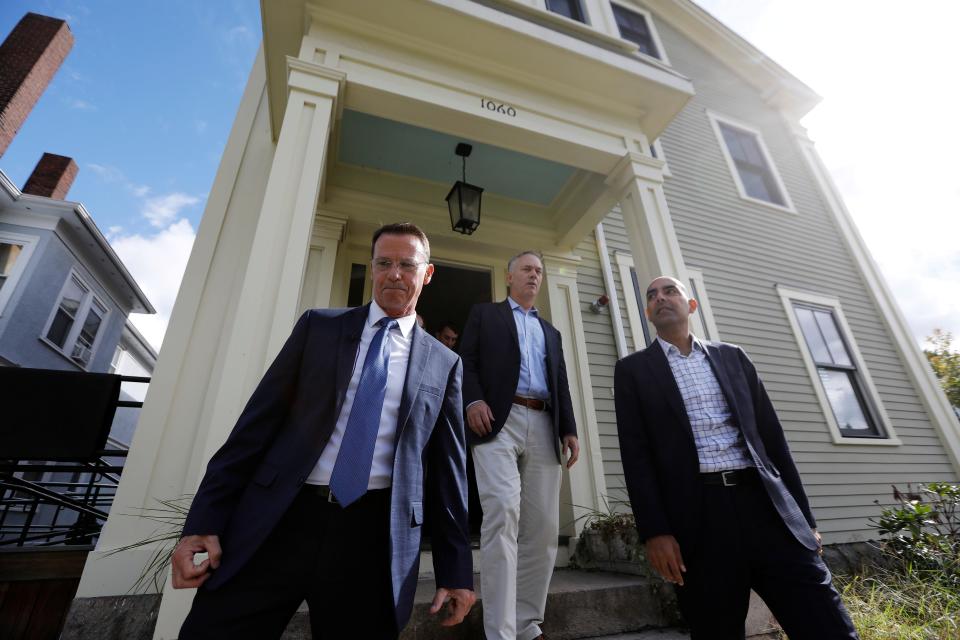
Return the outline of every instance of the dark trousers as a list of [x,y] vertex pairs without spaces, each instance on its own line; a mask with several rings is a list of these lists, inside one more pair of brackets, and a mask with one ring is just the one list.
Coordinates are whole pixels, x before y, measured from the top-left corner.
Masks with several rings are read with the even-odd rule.
[[690,627],[693,640],[743,640],[751,587],[763,599],[791,640],[836,640],[857,638],[853,625],[832,583],[830,573],[817,552],[806,548],[796,540],[775,510],[758,477],[736,487],[704,486],[700,529],[693,548],[680,548],[688,571],[684,577],[685,586],[676,588],[681,609]]
[[308,486],[302,490],[270,536],[239,573],[216,590],[199,589],[179,636],[180,640],[226,638],[279,638],[303,600],[308,602],[313,640],[339,640],[348,638],[395,639],[398,634],[395,622],[390,570],[390,489],[371,491],[345,509],[320,497]]

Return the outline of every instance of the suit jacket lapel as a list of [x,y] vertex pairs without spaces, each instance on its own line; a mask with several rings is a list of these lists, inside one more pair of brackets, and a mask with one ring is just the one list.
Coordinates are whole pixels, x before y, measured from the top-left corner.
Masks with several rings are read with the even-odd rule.
[[411,335],[411,346],[403,392],[399,409],[395,441],[398,442],[402,432],[409,418],[413,403],[420,386],[420,382],[427,367],[430,357],[430,353],[433,347],[428,339],[426,332],[415,323]]
[[519,341],[516,323],[513,316],[513,310],[508,300],[505,300],[498,305],[500,317],[505,322],[508,333],[512,338],[514,346],[519,350]]
[[352,374],[361,337],[365,322],[368,317],[370,304],[366,304],[342,315],[341,338],[337,354],[335,387],[337,396],[336,409],[335,415],[339,415]]
[[646,360],[653,373],[652,377],[661,386],[668,403],[680,423],[684,428],[693,443],[693,433],[683,399],[666,356],[659,342],[655,339],[652,344],[643,352],[648,355]]

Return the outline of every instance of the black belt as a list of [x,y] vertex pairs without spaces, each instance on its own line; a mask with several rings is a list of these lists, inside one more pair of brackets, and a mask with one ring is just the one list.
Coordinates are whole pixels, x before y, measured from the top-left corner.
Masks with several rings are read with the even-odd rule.
[[[304,484],[302,490],[327,502],[334,504],[339,504],[336,498],[328,485],[324,485]],[[372,494],[390,491],[390,487],[379,489],[368,489],[364,496]]]
[[547,409],[547,402],[544,400],[534,398],[530,398],[517,395],[513,397],[512,403],[527,407],[539,411],[543,411]]
[[701,473],[700,477],[703,484],[709,486],[716,486],[731,487],[743,484],[754,483],[759,482],[759,475],[755,467],[748,467],[748,468],[707,473]]

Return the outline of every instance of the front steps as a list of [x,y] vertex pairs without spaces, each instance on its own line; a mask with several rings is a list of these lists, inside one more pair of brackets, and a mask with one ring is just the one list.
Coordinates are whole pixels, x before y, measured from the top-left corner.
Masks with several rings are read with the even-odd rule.
[[[552,640],[573,640],[667,628],[679,623],[672,591],[662,581],[621,574],[558,569],[552,578],[543,631]],[[435,590],[433,579],[420,579],[412,617],[400,640],[483,640],[482,621],[482,595],[479,591],[479,575],[474,580],[478,587],[478,601],[464,623],[448,630],[427,613]],[[293,618],[282,640],[310,640],[308,613],[304,605]],[[650,635],[648,640],[676,640],[687,636],[673,632]],[[630,640],[635,637],[647,640],[648,635],[622,636]],[[358,638],[362,636],[362,628],[358,628]]]

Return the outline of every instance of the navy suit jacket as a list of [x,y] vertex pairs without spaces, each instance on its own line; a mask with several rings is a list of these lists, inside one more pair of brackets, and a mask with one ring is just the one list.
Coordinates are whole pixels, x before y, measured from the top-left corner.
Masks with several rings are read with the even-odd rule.
[[[508,300],[497,303],[481,303],[472,307],[462,333],[459,350],[463,360],[464,372],[463,391],[464,407],[477,400],[486,401],[494,416],[491,433],[481,438],[468,429],[467,435],[471,443],[486,442],[498,434],[510,412],[519,381],[521,361],[517,326]],[[559,330],[539,317],[545,338],[548,384],[557,458],[562,464],[560,446],[563,437],[577,434]]]
[[[624,476],[641,540],[664,534],[675,535],[682,550],[695,542],[699,522],[702,486],[699,479],[699,461],[691,427],[680,391],[659,342],[620,360],[615,367],[615,402]],[[777,415],[752,362],[740,347],[724,343],[702,341],[710,364],[737,424],[753,452],[762,482],[776,509],[794,536],[807,548],[816,549],[818,544],[811,530],[816,525]]]
[[[319,458],[335,426],[352,373],[369,304],[355,309],[307,310],[255,390],[228,439],[209,462],[186,521],[183,535],[219,535],[223,552],[221,565],[202,587],[216,589],[237,573],[264,541],[295,498]],[[399,412],[391,493],[391,570],[396,621],[401,630],[409,619],[417,583],[424,504],[432,524],[432,548],[437,586],[449,588],[473,588],[467,508],[466,456],[461,395],[462,364],[456,355],[415,325],[411,337],[411,350]]]

